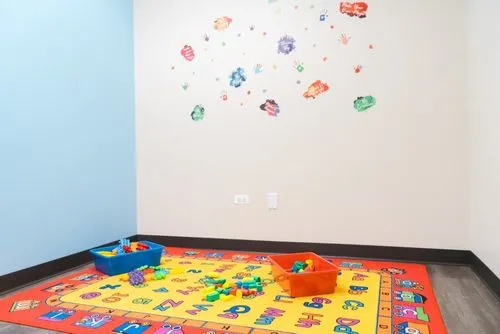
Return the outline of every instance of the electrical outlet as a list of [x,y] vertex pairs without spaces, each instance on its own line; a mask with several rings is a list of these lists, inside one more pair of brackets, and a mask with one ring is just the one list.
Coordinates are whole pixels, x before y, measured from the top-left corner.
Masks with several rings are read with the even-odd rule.
[[245,194],[234,195],[234,204],[237,205],[244,205],[249,204],[249,195]]

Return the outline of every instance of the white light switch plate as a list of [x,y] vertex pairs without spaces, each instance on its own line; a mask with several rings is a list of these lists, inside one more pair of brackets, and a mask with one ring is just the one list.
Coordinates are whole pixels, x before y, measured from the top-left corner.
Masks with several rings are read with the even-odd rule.
[[276,210],[278,207],[278,194],[276,193],[268,193],[267,195],[267,199],[268,207],[269,209]]

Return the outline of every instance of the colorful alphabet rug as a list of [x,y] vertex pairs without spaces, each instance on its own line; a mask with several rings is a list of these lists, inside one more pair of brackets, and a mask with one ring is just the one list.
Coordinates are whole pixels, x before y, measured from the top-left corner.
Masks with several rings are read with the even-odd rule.
[[[166,247],[162,259],[162,267],[176,270],[162,279],[148,281],[133,287],[129,282],[120,280],[118,276],[109,277],[92,268],[70,274],[66,277],[31,288],[0,300],[0,321],[70,333],[185,334],[219,333],[270,334],[309,333],[394,334],[400,333],[445,334],[446,331],[425,265],[332,258],[324,257],[340,269],[336,290],[333,294],[294,298],[290,297],[273,278],[267,254],[184,249]],[[210,302],[203,299],[205,274],[215,272],[229,281],[240,280],[250,277],[260,277],[263,290],[253,295],[237,296],[230,300],[218,300]]]

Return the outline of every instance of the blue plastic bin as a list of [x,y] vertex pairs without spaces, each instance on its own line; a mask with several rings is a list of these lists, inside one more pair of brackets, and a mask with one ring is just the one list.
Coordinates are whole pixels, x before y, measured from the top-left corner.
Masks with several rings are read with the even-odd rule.
[[93,257],[96,269],[105,274],[111,276],[126,273],[145,265],[152,266],[156,266],[160,265],[162,253],[164,246],[148,241],[138,241],[142,243],[149,245],[150,249],[123,254],[116,255],[111,257],[107,257],[100,254],[97,252],[106,251],[111,251],[118,246],[117,245],[89,250]]

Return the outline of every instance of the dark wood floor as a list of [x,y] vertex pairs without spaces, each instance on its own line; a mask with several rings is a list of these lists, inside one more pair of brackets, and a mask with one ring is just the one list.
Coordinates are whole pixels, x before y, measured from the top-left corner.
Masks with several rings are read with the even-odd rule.
[[469,267],[457,266],[430,265],[428,268],[437,299],[449,334],[464,334],[468,333],[481,334],[496,334],[500,333],[500,301],[483,282]]
[[[433,285],[449,334],[496,334],[500,333],[500,301],[485,285],[482,281],[469,267],[461,266],[429,265],[428,268],[432,281]],[[8,324],[0,322],[0,334],[47,334],[56,332]],[[442,333],[432,333],[435,334],[444,334]]]

